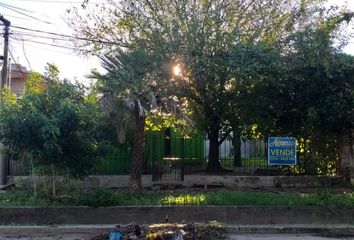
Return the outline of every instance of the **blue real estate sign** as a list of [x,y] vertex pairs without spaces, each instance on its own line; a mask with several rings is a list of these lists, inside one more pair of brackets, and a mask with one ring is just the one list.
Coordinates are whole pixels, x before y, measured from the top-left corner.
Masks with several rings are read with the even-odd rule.
[[296,165],[297,161],[296,160],[296,139],[292,137],[269,137],[268,140],[268,164],[271,165]]

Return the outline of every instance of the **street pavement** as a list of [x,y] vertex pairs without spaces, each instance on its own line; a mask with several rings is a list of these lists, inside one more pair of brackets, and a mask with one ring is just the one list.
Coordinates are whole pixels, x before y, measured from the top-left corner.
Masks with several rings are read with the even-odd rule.
[[324,237],[309,235],[298,234],[300,235],[287,234],[244,234],[240,235],[236,234],[234,234],[230,236],[230,240],[331,240],[346,239],[346,240],[350,239],[354,239],[354,238],[338,238]]
[[[347,240],[351,239],[354,240],[352,237],[346,238],[341,238],[323,237],[311,235],[303,234],[293,235],[295,234],[232,234],[229,239],[232,240]],[[86,240],[90,239],[90,235],[80,234],[67,234],[63,235],[52,235],[40,236],[18,235],[0,236],[0,240]]]
[[[332,240],[349,239],[354,240],[354,225],[298,225],[294,226],[288,225],[256,225],[246,226],[241,225],[235,226],[230,225],[225,227],[229,234],[229,239],[232,240]],[[35,226],[19,226],[13,225],[11,226],[0,226],[0,240],[89,240],[92,236],[96,236],[100,234],[109,232],[115,225],[69,225]]]
[[19,235],[1,236],[0,235],[0,240],[86,240],[90,239],[90,236],[86,235],[78,235],[74,234],[76,235],[59,235],[55,236],[51,235],[47,236],[33,236]]

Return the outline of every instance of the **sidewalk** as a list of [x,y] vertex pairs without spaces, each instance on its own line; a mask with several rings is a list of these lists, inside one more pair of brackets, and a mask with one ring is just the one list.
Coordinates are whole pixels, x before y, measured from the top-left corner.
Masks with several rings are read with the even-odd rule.
[[[230,236],[237,236],[247,234],[257,235],[258,234],[288,234],[292,235],[297,234],[312,234],[330,237],[349,237],[354,238],[354,225],[337,224],[333,225],[303,225],[297,224],[299,225],[227,225],[226,228]],[[47,235],[56,236],[71,236],[76,235],[91,236],[110,231],[115,226],[110,224],[108,225],[59,225],[37,226],[0,226],[0,236],[43,236]]]

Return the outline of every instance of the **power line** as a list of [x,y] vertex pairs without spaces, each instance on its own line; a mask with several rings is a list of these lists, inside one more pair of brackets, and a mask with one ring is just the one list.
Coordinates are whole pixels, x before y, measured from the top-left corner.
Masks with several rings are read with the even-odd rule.
[[[100,40],[96,40],[87,38],[79,37],[71,35],[62,34],[58,33],[50,32],[22,27],[17,26],[13,26],[11,27],[16,28],[28,31],[34,32],[47,34],[55,36],[63,37],[64,38],[59,38],[46,36],[42,35],[38,35],[31,33],[22,32],[18,31],[12,31],[11,35],[12,34],[19,34],[27,36],[31,36],[37,38],[42,38],[54,40],[65,41],[69,41],[73,39],[81,40],[96,43],[108,44],[112,45],[116,45],[117,44],[111,41]],[[347,41],[347,43],[354,43],[354,41]],[[70,39],[65,39],[65,38],[69,38]],[[2,25],[4,24],[0,24],[0,26]]]
[[22,48],[24,56],[28,64],[31,71],[32,71],[32,67],[28,58],[27,55],[25,48],[25,42],[23,38],[22,44]]
[[[33,43],[45,45],[58,48],[68,49],[73,51],[76,50],[83,51],[88,53],[92,52],[89,50],[83,49],[71,47],[66,46],[52,43],[40,42],[41,41],[29,40],[29,39],[24,41],[28,42],[32,42]],[[15,40],[19,41],[23,41],[22,39],[12,38]]]
[[[55,41],[63,41],[68,42],[68,41],[72,42],[73,39],[78,39],[74,36],[69,37],[50,36],[40,35],[32,33],[23,32],[17,31],[13,31],[9,34],[12,34],[26,36],[34,38],[38,38],[47,39]],[[86,39],[84,40],[89,41],[91,41],[92,40]]]
[[43,33],[55,36],[59,36],[68,38],[80,40],[93,42],[94,43],[100,43],[105,44],[116,45],[116,43],[109,41],[101,40],[97,40],[86,38],[69,35],[56,33],[52,32],[45,31],[34,29],[27,28],[23,27],[16,26],[12,26],[12,28],[16,28],[29,31],[40,33]]
[[[71,49],[69,49],[63,46],[59,48],[62,48],[63,50],[63,51],[59,51],[58,48],[60,47],[51,48],[47,48],[44,46],[48,44],[41,44],[37,43],[31,44],[29,40],[21,38],[22,39],[16,38],[11,38],[14,40],[20,42],[20,40],[22,44],[26,43],[26,46],[28,46],[36,48],[41,50],[45,50],[59,53],[68,55],[72,55],[73,54],[72,50],[74,49],[69,48]],[[64,51],[66,50],[67,49],[68,51]]]
[[15,31],[14,33],[14,30],[11,34],[21,35],[26,36],[37,38],[41,38],[53,40],[56,41],[54,40],[63,41],[70,41],[75,38],[73,37],[74,38],[70,38],[64,39],[66,38],[61,38],[53,36],[48,36],[38,35],[30,33],[22,32]]
[[[73,50],[77,50],[73,47],[70,47],[62,45],[51,43],[42,42],[33,40],[26,39],[28,40],[24,40],[26,41],[34,43],[46,45],[55,47],[68,49]],[[13,38],[13,39],[18,41],[22,41],[21,39]]]
[[22,8],[7,4],[3,3],[0,3],[0,5],[9,7],[10,8],[16,9],[20,11],[28,12],[29,13],[33,13],[33,11],[26,9]]
[[23,20],[28,20],[28,18],[21,17],[12,15],[10,14],[4,13],[3,15],[7,17],[15,18]]
[[[26,46],[28,46],[42,50],[45,50],[58,53],[72,56],[74,54],[70,51],[71,52],[65,52],[64,53],[65,49],[63,49],[64,51],[61,51],[56,48],[47,48],[42,46],[44,45],[39,45],[31,44],[27,42],[26,41]],[[15,39],[19,41],[21,40],[17,39]]]
[[14,9],[10,7],[5,6],[5,5],[0,4],[0,6],[12,11],[13,11],[20,14],[33,19],[47,24],[53,24],[50,22],[39,19],[35,17],[22,12],[18,10]]

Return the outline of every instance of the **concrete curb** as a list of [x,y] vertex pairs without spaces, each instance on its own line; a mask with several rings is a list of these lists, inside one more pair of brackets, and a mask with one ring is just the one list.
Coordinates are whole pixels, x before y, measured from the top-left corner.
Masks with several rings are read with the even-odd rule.
[[[333,236],[337,236],[354,237],[354,225],[336,224],[338,225],[305,225],[299,224],[297,225],[227,225],[225,228],[230,235],[245,234],[313,234]],[[71,235],[75,234],[80,235],[98,235],[98,234],[110,231],[115,225],[57,225],[59,226],[51,225],[47,226],[0,226],[0,235],[31,235],[29,236],[38,235]]]
[[115,225],[63,225],[33,226],[27,225],[29,226],[0,226],[0,235],[17,235],[21,234],[28,235],[65,235],[78,234],[97,235],[101,233],[109,231],[114,228]]
[[307,225],[301,224],[289,225],[286,224],[284,225],[230,225],[226,226],[228,233],[233,234],[241,233],[244,234],[301,234],[335,234],[333,235],[344,234],[354,236],[354,225],[339,224],[329,225]]
[[354,208],[343,209],[345,208],[327,209],[316,207],[285,207],[223,206],[126,206],[124,207],[102,207],[98,208],[82,207],[8,207],[0,208],[0,225],[52,225],[81,224],[126,224],[132,222],[143,223],[164,222],[167,217],[170,222],[205,222],[214,220],[228,224],[243,225],[266,225],[289,224],[354,224]]

